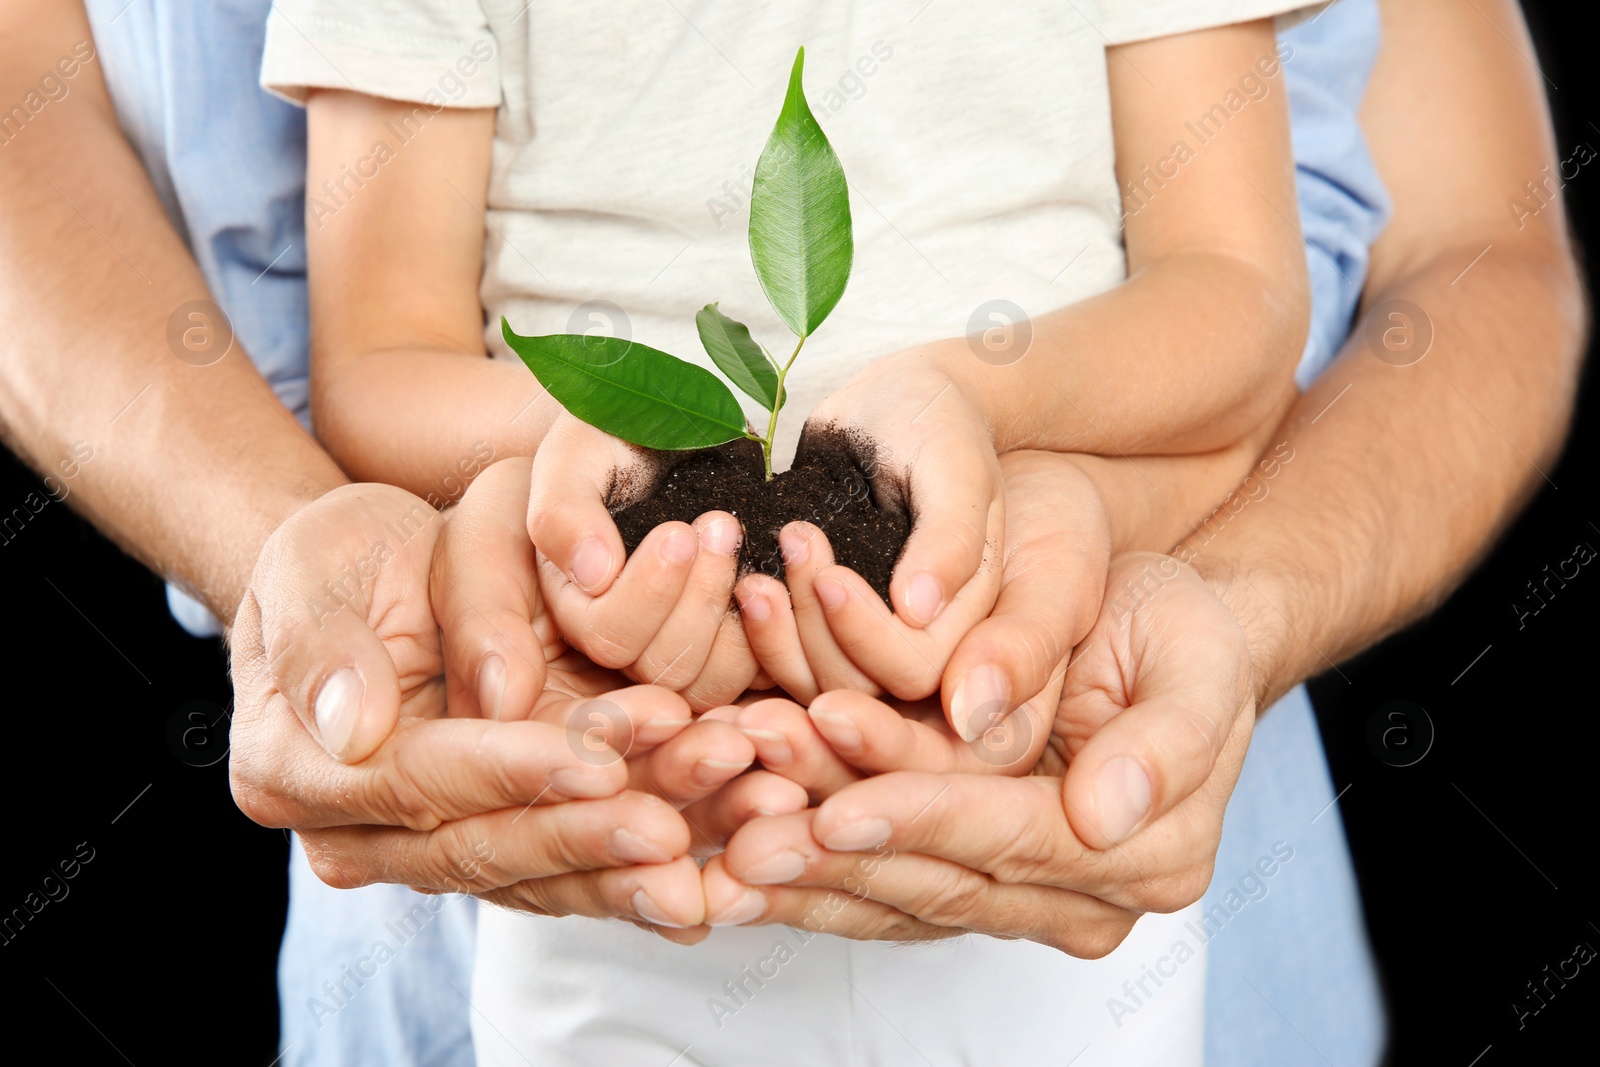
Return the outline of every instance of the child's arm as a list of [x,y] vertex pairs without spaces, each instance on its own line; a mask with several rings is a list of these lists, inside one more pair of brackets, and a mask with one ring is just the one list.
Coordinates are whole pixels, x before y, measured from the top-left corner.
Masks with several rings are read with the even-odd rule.
[[[896,620],[923,628],[964,599],[980,603],[997,514],[1003,512],[993,454],[1027,449],[1109,456],[1224,453],[1268,422],[1293,393],[1293,371],[1303,347],[1309,312],[1309,283],[1298,226],[1287,102],[1271,22],[1263,20],[1130,45],[1108,60],[1119,179],[1148,189],[1136,209],[1130,192],[1126,222],[1129,280],[1111,291],[1033,320],[1031,345],[1007,363],[1002,352],[980,359],[968,337],[932,343],[876,361],[818,407],[807,426],[837,426],[874,443],[877,492],[910,506],[914,526],[890,587]],[[902,650],[849,639],[835,625],[813,629],[831,661],[863,668],[837,672],[845,683],[909,693],[944,669],[950,634],[937,636],[905,661],[912,687],[866,665]],[[1179,152],[1178,144],[1196,140],[1191,123],[1220,99],[1237,105],[1206,141]],[[790,584],[798,614],[813,615],[814,590]]]
[[[352,478],[392,483],[439,502],[458,496],[468,480],[492,459],[533,453],[555,412],[535,380],[521,365],[487,359],[478,289],[484,253],[485,209],[494,122],[493,109],[429,108],[350,92],[320,90],[308,97],[308,241],[311,336],[312,411],[317,436]],[[414,112],[430,116],[403,144],[393,131],[417,127]]]
[[[1128,281],[1105,293],[1033,319],[1027,352],[1008,364],[1004,350],[980,361],[967,338],[953,338],[903,352],[876,363],[825,405],[831,417],[892,440],[903,432],[897,413],[876,402],[886,389],[934,394],[947,382],[962,392],[986,421],[997,452],[1026,448],[1111,455],[1209,451],[1233,444],[1270,415],[1289,393],[1308,324],[1309,296],[1304,244],[1298,227],[1287,99],[1270,21],[1263,20],[1128,45],[1108,55],[1118,182],[1123,187]],[[1225,124],[1208,117],[1203,144],[1194,131],[1215,105],[1223,109]]]

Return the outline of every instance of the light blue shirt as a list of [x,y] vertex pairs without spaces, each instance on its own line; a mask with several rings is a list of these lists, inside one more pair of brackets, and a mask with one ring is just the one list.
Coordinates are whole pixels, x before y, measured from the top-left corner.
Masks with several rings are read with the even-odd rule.
[[[242,344],[284,403],[308,424],[304,216],[305,113],[266,94],[257,85],[268,0],[86,0],[102,64],[123,125]],[[1314,718],[1302,688],[1264,715],[1230,806],[1207,909],[1216,916],[1208,956],[1207,1061],[1229,1067],[1317,1061],[1364,1067],[1379,1061],[1384,1038],[1382,1007],[1351,864]],[[397,885],[336,892],[315,879],[296,841],[291,862],[291,902],[279,973],[284,1065],[472,1063],[469,1011],[475,905],[465,898],[426,898]],[[1376,0],[1343,0],[1284,35],[1293,52],[1286,60],[1301,216],[1312,286],[1314,316],[1298,379],[1309,383],[1333,359],[1347,335],[1365,278],[1368,247],[1386,222],[1389,206],[1355,117],[1378,48]],[[216,632],[200,605],[172,589],[173,613],[195,633]],[[1258,862],[1287,848],[1294,854],[1263,881]]]

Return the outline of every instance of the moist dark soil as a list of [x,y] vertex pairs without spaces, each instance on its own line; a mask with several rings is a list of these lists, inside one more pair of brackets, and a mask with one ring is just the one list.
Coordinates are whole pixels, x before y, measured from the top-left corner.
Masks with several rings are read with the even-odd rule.
[[669,521],[689,522],[708,511],[726,511],[740,520],[744,533],[739,556],[739,573],[761,572],[783,580],[784,566],[777,535],[786,524],[801,520],[811,522],[826,533],[836,562],[858,573],[887,602],[890,577],[910,531],[910,515],[900,501],[880,500],[872,485],[873,456],[870,442],[858,441],[835,429],[805,435],[792,468],[765,481],[760,445],[744,439],[711,449],[681,454],[660,454],[664,470],[652,495],[613,506],[612,514],[630,555],[654,527]]

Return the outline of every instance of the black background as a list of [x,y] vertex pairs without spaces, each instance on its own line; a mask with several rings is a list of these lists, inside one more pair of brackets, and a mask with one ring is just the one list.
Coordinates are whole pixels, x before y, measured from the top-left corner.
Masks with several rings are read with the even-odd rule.
[[[277,1054],[274,966],[286,901],[284,834],[250,824],[231,803],[224,761],[199,768],[207,737],[217,758],[224,754],[226,719],[206,735],[231,700],[224,653],[217,642],[189,639],[167,617],[160,584],[59,503],[50,503],[0,553],[8,626],[9,707],[0,795],[9,818],[0,912],[6,915],[86,842],[94,857],[1,952],[9,1028],[45,1038],[66,1062],[147,1063],[180,1060],[268,1065]],[[1357,867],[1390,1004],[1394,1065],[1543,1062],[1584,1044],[1600,994],[1600,963],[1586,967],[1520,1027],[1510,1004],[1583,941],[1600,950],[1600,898],[1593,860],[1597,726],[1591,673],[1600,569],[1587,565],[1520,628],[1512,604],[1584,541],[1600,550],[1600,511],[1590,483],[1598,412],[1590,382],[1567,451],[1532,504],[1470,581],[1433,618],[1314,683],[1313,693]],[[1548,79],[1563,159],[1582,141],[1600,149],[1590,36],[1548,14],[1553,3],[1528,5]],[[1403,768],[1380,761],[1368,740],[1369,721],[1392,699],[1424,707],[1435,735],[1424,759]],[[1566,189],[1582,245],[1600,248],[1600,165],[1590,164]],[[9,454],[0,460],[0,511],[7,512],[41,485]],[[1321,1062],[1305,1048],[1286,1052],[1285,1063]],[[190,728],[186,745],[168,739]]]

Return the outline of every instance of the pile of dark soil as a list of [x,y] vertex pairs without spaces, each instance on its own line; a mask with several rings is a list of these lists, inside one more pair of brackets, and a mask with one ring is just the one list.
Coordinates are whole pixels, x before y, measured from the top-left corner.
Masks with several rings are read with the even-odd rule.
[[911,528],[909,512],[898,502],[881,502],[871,485],[871,445],[856,445],[841,431],[807,434],[791,469],[765,481],[760,445],[743,439],[712,449],[663,458],[667,466],[653,495],[614,508],[612,513],[629,554],[659,524],[670,521],[692,522],[701,514],[719,509],[739,518],[744,530],[739,562],[739,574],[759,571],[783,580],[784,566],[776,535],[787,523],[803,519],[825,531],[837,562],[858,573],[887,603],[889,580]]

